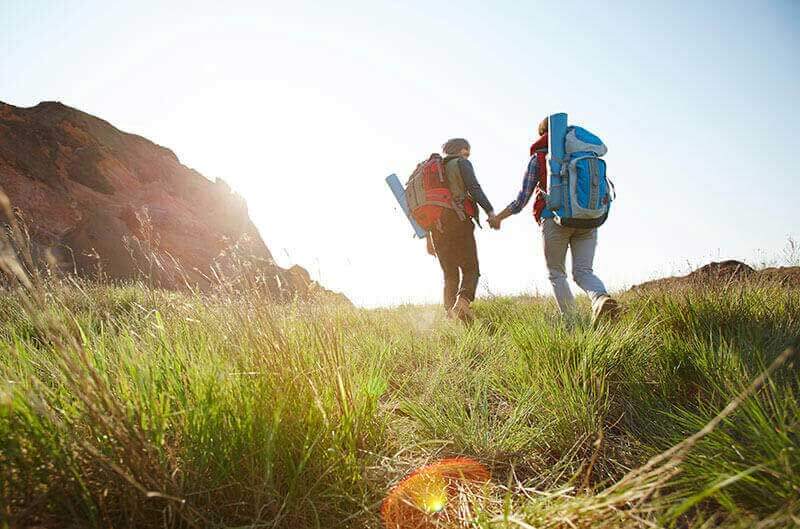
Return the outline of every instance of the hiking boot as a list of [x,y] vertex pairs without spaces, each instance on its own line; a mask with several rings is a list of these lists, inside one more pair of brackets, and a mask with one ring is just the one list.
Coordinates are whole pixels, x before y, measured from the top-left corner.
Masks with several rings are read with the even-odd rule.
[[619,319],[622,307],[618,301],[607,295],[599,297],[593,308],[592,326],[596,328],[599,325],[606,322],[613,322]]
[[452,314],[463,322],[468,324],[473,322],[475,320],[475,316],[470,306],[470,301],[463,297],[459,296],[456,301],[451,310]]

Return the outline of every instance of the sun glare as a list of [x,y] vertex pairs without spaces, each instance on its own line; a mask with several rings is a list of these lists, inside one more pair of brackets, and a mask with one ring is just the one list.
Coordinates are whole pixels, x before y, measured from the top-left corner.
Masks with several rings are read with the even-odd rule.
[[440,474],[423,475],[418,490],[412,492],[414,499],[413,503],[426,512],[431,513],[436,513],[441,511],[447,502],[447,485],[444,478]]
[[423,528],[434,527],[443,519],[464,521],[464,516],[471,516],[470,500],[490,479],[490,473],[482,464],[467,458],[450,458],[417,469],[395,486],[384,501],[381,510],[385,527],[389,529]]

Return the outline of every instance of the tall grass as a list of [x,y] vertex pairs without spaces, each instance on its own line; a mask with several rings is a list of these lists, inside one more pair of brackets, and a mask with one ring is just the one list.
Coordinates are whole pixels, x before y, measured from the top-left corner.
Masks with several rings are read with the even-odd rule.
[[586,321],[562,323],[549,300],[499,299],[477,303],[482,322],[468,329],[444,320],[433,307],[367,311],[342,306],[272,305],[242,297],[206,297],[148,290],[143,284],[118,287],[62,283],[44,288],[45,306],[32,308],[22,293],[0,297],[0,469],[3,520],[7,526],[172,527],[378,527],[378,504],[389,486],[417,464],[445,455],[464,454],[490,465],[498,486],[481,519],[484,526],[514,526],[513,519],[538,527],[567,527],[577,519],[614,526],[744,526],[759,522],[788,526],[798,520],[800,477],[797,366],[787,364],[688,452],[666,482],[652,481],[653,494],[636,506],[606,492],[633,469],[702,428],[787,347],[796,346],[800,332],[800,300],[797,293],[763,285],[741,285],[724,292],[700,288],[629,296],[623,322],[594,332]]
[[434,307],[363,310],[348,306],[301,303],[278,305],[241,289],[210,294],[165,292],[142,283],[115,286],[56,279],[35,272],[7,241],[0,262],[11,279],[0,294],[0,527],[264,527],[285,528],[380,527],[379,505],[388,488],[416,466],[440,457],[465,454],[492,468],[494,485],[479,502],[471,527],[792,527],[800,520],[799,373],[792,350],[800,345],[800,292],[766,284],[747,283],[631,293],[623,297],[627,309],[620,323],[594,330],[586,317],[563,322],[550,299],[499,298],[477,302],[478,324],[466,328],[449,321]]

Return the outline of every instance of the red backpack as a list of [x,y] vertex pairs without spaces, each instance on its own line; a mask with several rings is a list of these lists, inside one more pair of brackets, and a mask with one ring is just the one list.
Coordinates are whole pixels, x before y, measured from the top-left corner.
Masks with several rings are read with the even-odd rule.
[[405,190],[405,197],[413,218],[423,229],[430,231],[441,217],[444,209],[454,209],[462,220],[466,218],[463,209],[455,206],[450,185],[445,175],[445,170],[442,157],[435,152],[425,161],[419,164],[408,180]]

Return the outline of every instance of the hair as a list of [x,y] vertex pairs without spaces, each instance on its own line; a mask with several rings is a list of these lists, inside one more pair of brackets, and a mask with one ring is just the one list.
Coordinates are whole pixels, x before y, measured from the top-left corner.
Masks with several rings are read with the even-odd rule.
[[540,136],[545,134],[548,133],[548,125],[549,117],[546,117],[539,123],[538,128],[538,132]]
[[447,141],[442,147],[442,151],[447,155],[458,155],[462,149],[470,150],[470,144],[466,139],[462,138],[452,138]]

